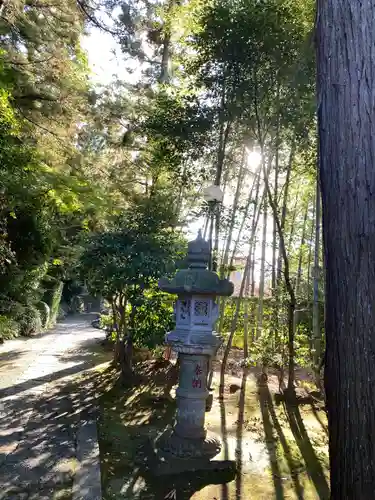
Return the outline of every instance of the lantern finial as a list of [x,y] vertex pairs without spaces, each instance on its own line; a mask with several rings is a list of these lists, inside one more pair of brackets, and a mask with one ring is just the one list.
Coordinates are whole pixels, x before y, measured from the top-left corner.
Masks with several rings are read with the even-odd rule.
[[208,265],[210,257],[210,243],[203,239],[201,232],[200,230],[196,239],[188,243],[188,249],[187,262],[190,268],[201,268],[206,269]]

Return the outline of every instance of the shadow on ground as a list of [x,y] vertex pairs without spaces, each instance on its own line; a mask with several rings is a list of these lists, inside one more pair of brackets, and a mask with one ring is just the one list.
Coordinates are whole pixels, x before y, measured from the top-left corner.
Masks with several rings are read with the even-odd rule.
[[108,373],[109,389],[101,398],[101,413],[99,424],[100,445],[102,468],[103,498],[108,500],[117,498],[151,500],[155,499],[188,500],[197,492],[209,484],[220,484],[234,479],[235,470],[222,470],[219,463],[210,471],[158,476],[153,475],[152,465],[154,458],[152,447],[153,440],[174,422],[175,402],[160,397],[168,374],[167,364],[156,364],[145,362],[141,369],[142,374],[135,387],[124,387],[114,370]]
[[[97,371],[83,372],[109,360],[111,355],[103,351],[92,339],[90,343],[83,342],[82,353],[75,351],[74,358],[75,365],[12,386],[0,391],[0,483],[2,487],[0,491],[0,499],[29,500],[70,500],[72,483],[76,465],[76,453],[75,446],[78,423],[92,414],[97,393],[105,389],[100,386],[101,379],[96,377]],[[76,326],[74,322],[58,326],[62,334],[74,324],[76,328],[87,328],[87,324],[79,322]],[[66,357],[67,362],[71,360],[68,353]]]
[[5,370],[8,368],[12,367],[17,360],[25,353],[25,350],[21,349],[14,349],[16,350],[11,350],[3,352],[0,352],[0,367]]
[[324,412],[314,409],[310,406],[298,407],[275,406],[273,396],[268,387],[258,388],[253,375],[244,372],[241,378],[227,376],[228,385],[223,401],[215,397],[213,406],[206,419],[208,430],[222,438],[222,450],[217,460],[235,460],[237,473],[234,477],[226,477],[219,471],[213,474],[187,474],[155,480],[144,472],[144,463],[148,461],[150,453],[149,442],[173,422],[175,407],[174,402],[157,399],[164,381],[162,372],[145,373],[143,379],[131,388],[124,387],[119,381],[115,382],[117,374],[113,371],[105,375],[108,380],[108,391],[101,397],[100,435],[103,493],[104,500],[123,499],[153,499],[238,500],[251,498],[255,500],[289,499],[324,500],[329,498],[327,443]]

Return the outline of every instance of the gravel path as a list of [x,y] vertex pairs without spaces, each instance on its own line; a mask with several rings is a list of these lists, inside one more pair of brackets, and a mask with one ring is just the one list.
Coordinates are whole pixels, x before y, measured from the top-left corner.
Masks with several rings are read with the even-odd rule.
[[95,348],[104,335],[100,330],[93,329],[90,325],[91,315],[70,318],[61,323],[51,332],[35,338],[10,341],[0,347],[0,500],[71,500],[74,473],[77,467],[76,436],[80,424],[93,406],[85,395],[85,388],[71,384],[72,377],[101,362]]

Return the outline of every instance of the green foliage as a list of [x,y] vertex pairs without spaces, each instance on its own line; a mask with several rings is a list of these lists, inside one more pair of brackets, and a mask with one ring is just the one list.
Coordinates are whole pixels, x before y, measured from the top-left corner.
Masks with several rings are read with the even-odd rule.
[[61,321],[65,319],[68,314],[67,308],[64,307],[64,305],[60,304],[57,315],[57,321]]
[[[288,252],[292,278],[297,275],[300,256],[304,267],[308,267],[313,215],[311,201],[315,168],[313,52],[308,42],[314,14],[313,2],[226,0],[175,2],[132,1],[123,7],[115,25],[125,54],[142,62],[145,70],[137,84],[116,81],[104,88],[90,89],[88,63],[79,43],[84,30],[86,6],[92,22],[97,18],[94,5],[62,0],[58,8],[45,1],[30,3],[19,0],[4,3],[1,16],[0,69],[0,315],[22,321],[23,311],[28,310],[25,331],[36,329],[35,305],[41,312],[43,326],[53,324],[59,316],[62,282],[69,282],[64,288],[64,301],[70,305],[79,292],[77,283],[82,277],[92,294],[105,296],[116,308],[115,326],[131,332],[137,345],[156,346],[172,323],[171,302],[154,288],[158,278],[171,272],[184,244],[177,228],[184,222],[182,214],[200,215],[197,193],[206,181],[211,181],[223,155],[222,183],[229,192],[238,172],[244,145],[261,144],[271,157],[277,147],[280,179],[284,176],[290,144],[297,143],[284,232],[291,234]],[[256,331],[257,298],[249,300],[249,336],[255,338],[252,355],[258,359],[273,356],[269,332],[275,332],[274,302],[264,299],[262,335]],[[303,362],[309,350],[310,320],[308,312],[300,321],[296,337],[297,358]],[[296,299],[301,303],[311,298],[311,283],[302,275]],[[244,306],[242,302],[233,344],[243,346]],[[231,331],[235,301],[226,301],[223,331]],[[285,338],[284,296],[280,297],[279,326],[280,350]],[[222,209],[220,238],[230,224],[232,209]],[[291,200],[300,195],[304,213],[291,217]],[[300,242],[305,212],[308,216],[305,243]],[[103,1],[108,10],[118,7],[117,1]],[[236,213],[244,214],[243,195]],[[228,146],[223,148],[224,130],[228,131]],[[285,190],[279,185],[278,199]],[[40,300],[49,305],[50,315]]]
[[114,331],[113,322],[113,318],[111,314],[101,314],[100,317],[100,328],[108,330]]
[[279,345],[275,346],[273,336],[270,332],[264,330],[260,337],[255,340],[251,345],[250,353],[250,360],[255,364],[263,366],[268,367],[275,364],[279,366],[283,366],[282,346]]
[[[80,38],[83,31],[83,15],[75,1],[65,0],[58,10],[47,2],[31,4],[18,0],[3,4],[0,25],[2,36],[0,42],[0,287],[0,310],[11,318],[16,316],[22,323],[23,332],[32,332],[39,328],[37,315],[32,311],[44,295],[47,276],[60,280],[71,273],[77,260],[82,235],[93,229],[98,220],[105,217],[103,188],[97,186],[78,168],[82,161],[83,152],[78,147],[76,139],[79,123],[89,119],[89,92],[87,59],[80,47]],[[50,298],[51,314],[48,323],[53,325],[58,311],[59,297]],[[24,320],[14,310],[24,306],[28,309]],[[43,313],[43,324],[46,319]]]
[[153,349],[152,350],[152,355],[153,359],[157,360],[161,360],[164,358],[165,346],[163,345],[158,345]]
[[45,162],[60,167],[72,149],[70,142],[78,117],[82,117],[85,107],[85,94],[88,89],[86,76],[88,71],[86,58],[79,45],[79,39],[83,29],[83,17],[77,2],[70,0],[63,0],[58,10],[48,2],[42,1],[36,4],[26,3],[22,0],[17,0],[4,6],[0,23],[2,34],[0,45],[4,70],[3,78],[12,89],[15,106],[27,123],[26,135],[36,141]]
[[127,287],[147,287],[151,282],[165,274],[170,270],[181,249],[181,242],[176,233],[171,230],[170,226],[173,221],[173,213],[167,199],[155,199],[141,198],[135,203],[115,221],[114,230],[96,234],[90,239],[86,248],[81,257],[81,268],[82,278],[86,280],[89,291],[95,295],[100,295],[111,300],[125,291]]
[[[148,137],[147,146],[147,155],[152,158],[152,171],[168,173],[172,180],[176,180],[185,185],[189,183],[191,188],[194,181],[192,177],[193,171],[187,168],[186,157],[191,162],[198,160],[202,155],[207,143],[206,135],[211,126],[212,116],[212,111],[207,107],[202,106],[194,95],[185,95],[175,89],[167,89],[161,88],[155,95],[151,102],[145,118],[139,127],[139,133],[144,134]],[[202,181],[199,176],[196,181]]]
[[[248,302],[248,312],[250,320],[249,322],[250,336],[253,328],[255,329],[255,325],[256,313],[258,305],[258,297],[250,297],[246,299],[241,300],[240,310],[235,333],[234,344],[241,348],[243,344],[244,320],[245,316],[245,300]],[[225,301],[225,306],[223,328],[223,332],[229,332],[232,327],[232,323],[236,307],[236,298],[232,297]],[[269,328],[272,317],[272,307],[273,303],[271,298],[264,298],[264,306],[265,328]]]
[[157,290],[156,283],[158,279],[174,270],[174,261],[180,258],[184,243],[180,236],[173,230],[174,212],[168,200],[159,193],[155,193],[150,197],[136,197],[131,205],[114,222],[113,229],[93,236],[89,241],[81,257],[81,275],[91,294],[104,296],[115,311],[115,318],[111,315],[112,328],[117,336],[132,335],[134,345],[154,346],[162,342],[162,338],[171,324],[172,312],[170,304],[165,301],[165,296]]
[[2,315],[0,315],[0,339],[6,340],[11,339],[17,337],[20,333],[20,327],[18,323],[14,320],[6,316]]
[[39,334],[42,330],[42,324],[41,315],[37,308],[33,306],[29,305],[24,307],[21,314],[17,314],[15,318],[18,322],[20,327],[20,331],[21,335],[28,337],[34,334]]
[[73,299],[82,293],[83,289],[82,285],[74,279],[70,279],[66,281],[65,280],[64,284],[62,296],[63,301],[70,306]]
[[[282,364],[286,365],[287,339],[287,331],[286,318],[279,314],[277,326],[275,324],[275,302],[273,298],[265,298],[263,302],[263,326],[260,336],[257,331],[258,297],[251,297],[241,301],[240,311],[232,346],[243,349],[244,342],[245,300],[248,300],[248,324],[249,346],[249,357],[246,362],[251,366],[258,364],[270,365],[275,364],[279,366]],[[297,365],[303,367],[311,366],[312,346],[312,323],[311,316],[312,304],[301,302],[299,306],[298,320],[296,326],[294,347]],[[236,305],[236,298],[230,298],[226,300],[224,315],[223,328],[224,335],[227,335],[231,328]],[[321,311],[321,331],[324,332],[324,315],[322,306]],[[276,326],[278,341],[275,343],[275,331]]]
[[303,367],[307,367],[311,366],[312,360],[312,351],[311,347],[312,345],[312,341],[311,330],[307,328],[305,324],[300,324],[296,329],[294,347],[295,345],[296,358],[296,362],[299,366]]
[[[157,286],[154,285],[143,294],[138,300],[135,312],[132,334],[135,347],[146,347],[150,349],[156,349],[164,343],[165,334],[172,329],[174,325],[173,306],[170,295],[165,294],[157,289]],[[102,314],[100,317],[100,327],[107,330],[109,336],[113,341],[115,338],[116,329],[113,321],[113,316],[110,314]]]
[[141,304],[137,306],[134,321],[134,327],[133,334],[136,346],[143,347],[154,348],[158,345],[164,343],[165,334],[172,329],[174,325],[173,310],[173,305],[170,295],[165,294],[154,288],[145,293]]

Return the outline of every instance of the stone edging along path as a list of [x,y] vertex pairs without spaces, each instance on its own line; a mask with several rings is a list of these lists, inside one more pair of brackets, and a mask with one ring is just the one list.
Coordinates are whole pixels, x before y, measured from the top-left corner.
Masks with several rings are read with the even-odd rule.
[[72,496],[72,500],[102,500],[100,461],[98,438],[97,434],[96,413],[92,418],[86,421],[81,421],[77,433],[76,449],[77,459],[79,463],[73,481]]

